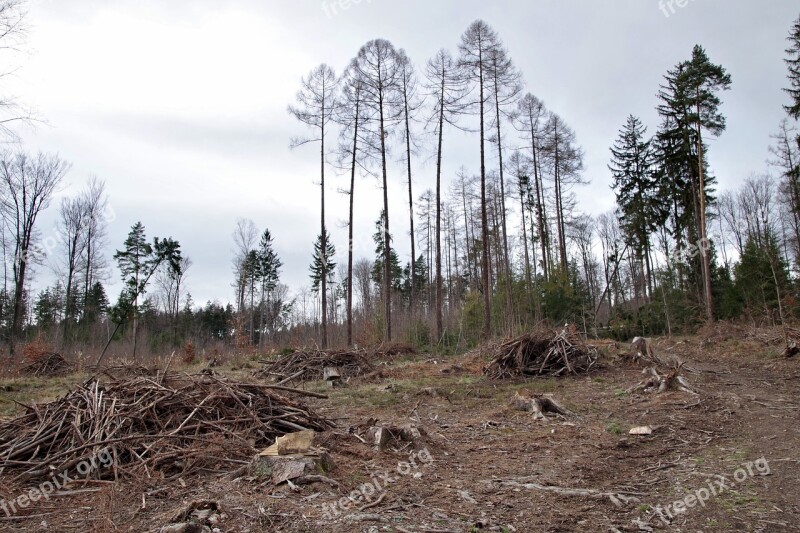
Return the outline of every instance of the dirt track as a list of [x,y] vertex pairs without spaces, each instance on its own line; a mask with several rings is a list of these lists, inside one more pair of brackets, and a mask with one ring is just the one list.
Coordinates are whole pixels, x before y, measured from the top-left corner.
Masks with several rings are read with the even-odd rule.
[[[798,404],[800,361],[778,358],[779,347],[722,337],[708,339],[664,340],[655,345],[662,353],[677,354],[700,373],[688,377],[700,395],[673,392],[657,395],[624,392],[642,379],[641,368],[607,357],[603,368],[588,376],[492,383],[480,375],[481,359],[473,355],[434,361],[423,356],[384,367],[383,376],[353,379],[347,388],[334,390],[330,399],[310,402],[337,422],[337,431],[318,436],[318,443],[329,450],[337,467],[328,474],[340,487],[318,482],[293,489],[254,478],[231,480],[219,473],[167,483],[154,480],[70,487],[74,492],[30,505],[13,518],[0,519],[0,529],[11,531],[159,531],[193,502],[212,501],[220,504],[213,525],[223,531],[331,531],[467,532],[472,531],[692,531],[800,531],[800,430]],[[421,451],[376,451],[347,431],[371,418],[400,425],[416,424],[430,434]],[[535,420],[530,413],[514,410],[508,403],[518,389],[550,393],[578,416],[565,419]],[[346,496],[368,484],[377,489],[365,498],[350,502]],[[651,436],[630,436],[628,430],[645,424],[655,429]],[[13,498],[22,488],[0,485],[3,496]],[[675,512],[675,501],[690,504],[684,512]]]

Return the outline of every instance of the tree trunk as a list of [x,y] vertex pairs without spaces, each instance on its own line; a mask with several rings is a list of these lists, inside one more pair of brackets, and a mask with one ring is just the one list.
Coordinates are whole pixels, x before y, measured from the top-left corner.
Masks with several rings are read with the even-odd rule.
[[384,203],[384,283],[385,327],[385,341],[391,341],[392,334],[391,317],[391,248],[389,224],[388,182],[385,139],[386,135],[384,119],[384,97],[382,91],[379,96],[379,110],[380,138],[382,165],[383,197]]
[[435,232],[435,263],[436,275],[435,273],[436,325],[435,332],[437,345],[441,340],[443,335],[443,305],[442,282],[441,239],[441,173],[442,159],[443,139],[445,84],[445,74],[443,65],[441,82],[439,108],[437,161],[436,168],[436,209]]
[[327,321],[327,282],[328,274],[327,269],[328,265],[327,248],[327,236],[325,220],[325,116],[325,93],[323,88],[322,120],[321,121],[321,148],[320,152],[321,174],[321,251],[320,255],[321,259],[321,346],[323,350],[328,348]]
[[411,147],[409,121],[408,91],[406,75],[404,73],[403,82],[403,91],[404,111],[407,171],[410,232],[411,258],[410,278],[411,280],[410,286],[409,307],[412,324],[415,316],[416,292],[416,280],[415,275],[416,255],[415,242],[414,219],[412,183],[411,152]]
[[356,88],[356,99],[355,118],[353,142],[351,168],[350,184],[349,207],[349,232],[347,288],[347,344],[350,348],[353,344],[353,302],[352,298],[353,290],[353,244],[354,240],[353,236],[354,208],[354,193],[355,177],[357,157],[357,146],[360,112],[360,89]]
[[11,355],[15,355],[15,343],[21,333],[21,323],[23,315],[24,283],[27,270],[27,245],[21,249],[22,255],[19,261],[19,267],[15,283],[15,288],[14,301],[10,342],[9,346]]
[[530,128],[531,126],[533,164],[534,176],[534,186],[536,198],[536,203],[535,207],[537,219],[540,243],[542,254],[543,276],[546,283],[549,279],[549,250],[544,211],[544,199],[543,188],[541,185],[541,178],[539,170],[538,151],[536,147],[535,136],[535,127],[531,118]]
[[523,239],[524,259],[525,263],[524,267],[526,290],[531,310],[533,309],[533,291],[531,277],[530,259],[528,247],[527,229],[526,214],[525,216],[526,209],[524,197],[524,190],[521,183],[519,190],[520,194],[520,204],[522,221]]
[[698,88],[697,93],[697,106],[698,122],[697,126],[698,144],[698,166],[700,207],[701,253],[704,275],[704,284],[706,300],[706,312],[708,323],[714,323],[713,302],[713,297],[711,283],[711,276],[709,243],[706,234],[706,203],[704,187],[703,155],[702,132],[702,126],[700,120],[700,97]]
[[481,187],[482,259],[483,297],[484,305],[483,336],[486,341],[491,337],[492,330],[491,311],[491,294],[492,290],[489,254],[489,243],[488,220],[486,200],[485,136],[484,105],[484,78],[483,55],[482,50],[479,54],[479,77],[480,119],[480,171]]
[[495,59],[495,68],[493,68],[495,102],[498,157],[500,184],[500,214],[503,245],[504,270],[506,290],[506,300],[507,328],[513,323],[513,308],[511,280],[511,269],[509,259],[506,216],[504,181],[504,171],[502,145],[501,128],[501,117],[499,103],[499,88],[497,75],[496,58]]

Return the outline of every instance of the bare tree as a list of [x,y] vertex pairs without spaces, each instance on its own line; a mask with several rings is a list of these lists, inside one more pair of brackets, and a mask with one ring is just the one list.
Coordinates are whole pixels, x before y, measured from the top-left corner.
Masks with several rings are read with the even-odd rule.
[[72,198],[63,198],[60,208],[59,228],[60,239],[63,244],[66,262],[65,283],[65,297],[63,331],[64,342],[68,342],[70,325],[76,313],[75,304],[75,279],[79,264],[87,244],[87,232],[90,222],[88,204],[83,196]]
[[372,293],[372,283],[371,274],[373,267],[372,263],[367,259],[360,259],[354,263],[354,279],[357,287],[361,302],[360,307],[361,311],[364,316],[368,316],[373,312]]
[[482,271],[482,285],[484,305],[483,337],[488,339],[492,332],[491,311],[492,281],[489,258],[489,237],[486,186],[485,136],[485,108],[490,93],[486,84],[490,81],[493,52],[500,47],[500,41],[495,31],[481,19],[471,24],[462,36],[459,45],[459,65],[466,80],[477,89],[477,100],[472,102],[477,110],[479,119],[480,149],[481,228],[482,251],[481,257]]
[[774,157],[768,164],[779,169],[783,178],[781,185],[781,190],[789,208],[794,235],[795,253],[795,261],[800,267],[800,153],[799,155],[800,145],[796,146],[797,130],[791,126],[787,119],[783,119],[780,124],[778,132],[772,136],[774,143],[769,150]]
[[364,125],[367,120],[367,111],[364,106],[362,81],[358,76],[355,67],[355,62],[351,62],[350,67],[346,70],[340,83],[341,93],[337,109],[336,121],[341,125],[340,133],[339,162],[342,167],[347,166],[350,176],[350,184],[348,193],[349,201],[348,238],[348,259],[346,283],[346,295],[347,345],[351,346],[353,342],[353,278],[354,216],[355,182],[357,169],[365,167],[363,160],[375,151],[376,139]]
[[557,114],[551,113],[547,124],[548,138],[548,150],[552,172],[556,218],[556,222],[560,261],[560,265],[563,272],[567,271],[568,263],[566,233],[567,216],[571,206],[570,198],[568,196],[571,185],[587,183],[580,178],[580,173],[583,169],[583,152],[576,144],[575,133]]
[[437,139],[436,172],[435,261],[435,288],[436,338],[439,342],[443,335],[443,298],[442,275],[441,242],[441,217],[442,201],[441,186],[443,143],[443,133],[445,124],[456,125],[457,118],[464,112],[466,92],[457,64],[448,51],[441,49],[427,64],[425,73],[426,79],[425,89],[432,104],[432,112],[428,120],[428,126],[432,127]]
[[247,260],[249,254],[255,248],[258,237],[258,230],[252,220],[241,218],[236,221],[236,226],[232,235],[234,242],[234,251],[233,268],[235,276],[235,286],[237,293],[237,307],[240,314],[244,312],[245,302],[245,296],[247,288],[247,278],[246,274]]
[[[17,53],[27,38],[27,29],[25,21],[24,0],[0,0],[0,53]],[[17,124],[31,122],[35,120],[33,113],[18,102],[14,96],[4,94],[0,99],[0,138],[12,141],[19,141],[19,137],[13,128]],[[0,72],[0,79],[7,78],[13,74],[15,70],[11,69]],[[7,58],[4,62],[7,66],[10,62]]]
[[541,248],[544,281],[547,281],[549,276],[550,257],[548,227],[547,229],[543,184],[541,172],[542,165],[541,156],[543,140],[546,134],[545,125],[548,113],[543,102],[528,92],[519,102],[515,120],[517,129],[522,133],[530,148],[530,160],[533,182],[533,205],[535,213],[538,238]]
[[173,343],[177,343],[178,314],[181,308],[180,304],[186,295],[186,288],[185,283],[188,269],[192,266],[193,263],[190,257],[181,256],[178,269],[168,268],[160,269],[156,275],[155,282],[160,294],[165,314],[167,315],[172,323],[173,335]]
[[[523,247],[524,263],[523,267],[526,289],[530,308],[534,310],[533,289],[530,254],[529,252],[526,215],[527,209],[527,200],[530,196],[530,168],[526,159],[519,151],[514,151],[508,163],[511,174],[516,180],[520,204],[520,212],[523,237]],[[534,319],[538,320],[538,309],[535,309],[537,315]]]
[[385,321],[384,340],[389,341],[392,336],[391,312],[392,288],[390,226],[388,194],[387,147],[386,140],[393,126],[401,120],[403,107],[402,86],[404,67],[394,46],[388,40],[379,39],[367,42],[359,51],[354,64],[355,73],[363,83],[364,107],[369,110],[370,119],[367,125],[377,134],[379,144],[378,148],[383,191],[384,275],[383,285]]
[[[296,147],[309,143],[320,142],[320,149],[321,233],[323,256],[328,248],[325,214],[325,162],[326,154],[325,150],[326,128],[335,118],[337,91],[338,81],[334,72],[328,65],[322,64],[310,72],[306,77],[301,80],[302,88],[296,95],[297,105],[288,107],[289,112],[298,120],[311,128],[314,133],[309,137],[292,139],[291,147]],[[327,348],[328,341],[327,326],[327,258],[323,257],[321,262],[322,266],[321,279],[322,334],[321,345],[323,349]]]
[[91,175],[82,196],[88,220],[85,231],[85,240],[83,264],[84,284],[84,303],[88,300],[89,293],[97,279],[102,277],[105,273],[107,268],[107,260],[102,251],[106,243],[108,224],[114,220],[114,214],[108,203],[108,198],[105,192],[105,182]]
[[14,154],[4,154],[0,160],[0,212],[10,233],[14,253],[13,258],[14,289],[13,304],[13,314],[9,338],[9,346],[11,354],[15,354],[15,342],[20,334],[24,312],[25,285],[36,237],[36,224],[39,214],[48,207],[53,195],[69,168],[69,164],[57,156],[40,153],[34,157],[21,152]]
[[415,70],[411,61],[403,50],[399,49],[397,59],[400,69],[400,94],[402,101],[402,116],[401,123],[405,146],[404,155],[407,171],[411,261],[410,274],[411,278],[409,300],[410,317],[414,320],[416,305],[416,285],[415,281],[416,263],[416,243],[414,227],[413,189],[412,168],[411,158],[412,154],[412,139],[411,124],[423,103],[417,91],[417,80]]
[[496,46],[489,51],[490,76],[491,80],[490,84],[495,112],[493,118],[496,131],[496,142],[498,153],[498,160],[500,195],[500,215],[503,251],[505,283],[507,327],[510,327],[513,321],[512,281],[508,242],[506,215],[505,192],[505,183],[503,153],[502,119],[509,116],[506,108],[515,105],[523,88],[522,76],[514,65],[502,44],[499,40]]

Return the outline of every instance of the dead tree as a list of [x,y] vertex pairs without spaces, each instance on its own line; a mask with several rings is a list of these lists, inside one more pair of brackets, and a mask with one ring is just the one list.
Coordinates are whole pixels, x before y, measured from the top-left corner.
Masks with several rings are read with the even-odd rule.
[[433,102],[431,115],[428,120],[428,126],[432,127],[437,139],[436,174],[435,258],[435,292],[436,336],[437,342],[442,340],[443,332],[443,294],[442,279],[441,212],[442,200],[441,185],[443,142],[443,133],[445,124],[456,125],[458,117],[463,113],[466,93],[455,62],[450,53],[443,49],[427,62],[425,75],[427,81],[425,87],[429,94],[429,99]]
[[[332,67],[322,64],[310,72],[307,77],[301,79],[302,89],[296,94],[297,105],[288,107],[289,112],[298,120],[311,128],[314,133],[311,137],[293,139],[290,146],[294,147],[316,142],[320,142],[320,165],[321,215],[320,213],[322,248],[323,252],[328,249],[325,213],[325,161],[326,155],[325,148],[326,128],[334,117],[337,86],[338,81]],[[322,334],[321,345],[323,349],[327,347],[328,340],[327,333],[327,261],[323,257],[321,277],[321,299],[322,317],[321,324]]]
[[411,123],[423,103],[419,97],[417,90],[417,81],[415,71],[411,61],[402,49],[397,52],[400,71],[399,81],[402,103],[402,123],[405,148],[404,153],[407,171],[411,256],[409,306],[411,319],[414,320],[416,301],[416,279],[415,275],[417,258],[416,253],[414,223],[413,194],[412,165],[411,161],[412,151],[412,142]]
[[494,114],[493,118],[496,130],[496,142],[498,153],[498,160],[500,195],[500,220],[501,224],[505,282],[507,325],[509,329],[513,322],[512,280],[508,241],[506,215],[502,125],[502,119],[510,116],[506,108],[515,105],[523,88],[522,76],[511,60],[505,48],[498,40],[497,46],[491,49],[489,57],[490,71],[490,88],[494,102]]
[[34,259],[35,230],[37,220],[41,212],[49,206],[53,195],[69,168],[69,164],[57,156],[40,153],[34,157],[20,151],[16,154],[8,154],[0,159],[0,211],[6,227],[10,230],[13,249],[13,264],[14,288],[12,321],[8,340],[11,355],[15,354],[15,342],[20,333],[24,312],[24,299],[29,263]]
[[384,276],[383,283],[385,321],[384,340],[389,341],[392,336],[392,308],[391,304],[392,286],[390,229],[387,159],[388,152],[387,139],[394,126],[401,120],[403,107],[402,86],[403,66],[393,45],[388,40],[378,39],[366,43],[360,50],[353,64],[354,72],[362,82],[363,102],[369,118],[365,127],[371,128],[378,138],[377,155],[380,162],[380,172],[382,181],[383,195]]
[[549,278],[550,255],[548,230],[546,222],[547,218],[544,197],[544,191],[541,173],[541,161],[542,141],[545,134],[543,126],[547,116],[547,111],[543,102],[528,92],[518,103],[515,124],[530,148],[530,159],[533,189],[533,203],[538,238],[541,249],[543,276],[546,282]]
[[482,250],[481,254],[483,299],[484,305],[483,328],[483,338],[488,339],[492,332],[491,314],[492,280],[489,257],[489,233],[486,188],[485,109],[490,93],[489,86],[493,52],[500,47],[500,41],[496,32],[485,21],[479,20],[471,24],[462,36],[459,45],[459,64],[465,80],[471,87],[477,89],[477,98],[471,102],[479,117],[481,213],[481,230]]

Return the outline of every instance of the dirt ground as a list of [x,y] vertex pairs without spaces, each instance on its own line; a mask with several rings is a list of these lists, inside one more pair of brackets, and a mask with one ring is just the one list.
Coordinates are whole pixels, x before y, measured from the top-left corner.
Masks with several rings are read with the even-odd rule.
[[[586,376],[492,382],[480,374],[484,360],[478,353],[442,359],[421,355],[385,364],[377,374],[352,379],[346,387],[329,391],[329,399],[310,399],[307,403],[336,422],[336,430],[317,436],[316,445],[328,450],[335,466],[319,483],[275,486],[258,475],[232,476],[223,471],[166,482],[156,479],[114,482],[74,483],[46,501],[34,502],[10,516],[0,508],[0,531],[61,531],[384,532],[516,532],[745,531],[800,531],[800,397],[800,360],[780,357],[781,348],[739,334],[713,333],[705,336],[656,340],[654,347],[659,354],[680,356],[696,372],[687,376],[697,395],[671,391],[660,395],[625,392],[644,378],[641,367],[616,357],[628,347],[602,343],[602,367]],[[353,434],[370,419],[402,426],[411,424],[424,429],[428,436],[415,444],[378,451]],[[510,401],[518,390],[551,394],[576,416],[540,420],[511,406]],[[0,476],[0,496],[8,502],[25,490]],[[3,380],[4,394],[36,385],[24,380]],[[195,509],[198,525],[167,528]],[[629,435],[630,428],[650,425],[652,436]],[[325,390],[323,384],[309,384],[310,390]],[[241,376],[246,370],[220,370]]]

